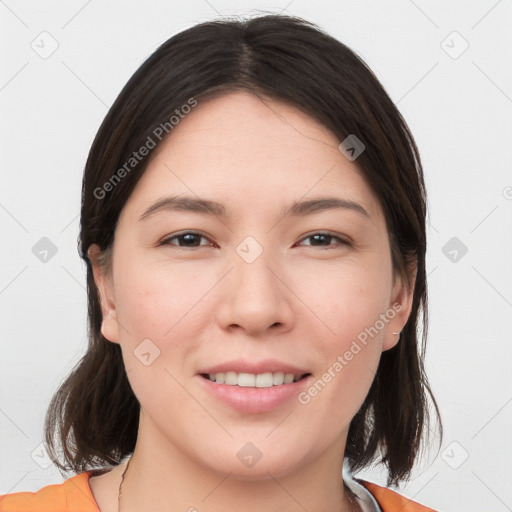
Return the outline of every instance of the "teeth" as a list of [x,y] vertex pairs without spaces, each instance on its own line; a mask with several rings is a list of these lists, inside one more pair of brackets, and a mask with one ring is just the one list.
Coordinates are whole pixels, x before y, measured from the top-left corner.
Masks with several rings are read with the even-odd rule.
[[217,383],[243,387],[250,387],[265,388],[294,382],[295,378],[293,373],[276,372],[274,373],[269,372],[261,374],[242,373],[230,372],[232,371],[224,373],[212,373],[208,374],[209,381],[210,380]]

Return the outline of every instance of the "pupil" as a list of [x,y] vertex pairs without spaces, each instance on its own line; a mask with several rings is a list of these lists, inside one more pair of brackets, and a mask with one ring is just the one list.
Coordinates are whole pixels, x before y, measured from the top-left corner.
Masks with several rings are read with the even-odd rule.
[[[330,241],[331,236],[329,235],[320,234],[318,235],[314,235],[312,239],[318,241],[319,236],[324,242],[327,241],[327,242]],[[318,245],[314,243],[313,243],[312,245]]]
[[[195,239],[196,240],[196,235],[194,234],[184,234],[186,235],[182,235],[182,239],[185,240],[186,245],[189,245],[188,241],[189,242],[194,242]],[[198,244],[193,244],[196,245]]]

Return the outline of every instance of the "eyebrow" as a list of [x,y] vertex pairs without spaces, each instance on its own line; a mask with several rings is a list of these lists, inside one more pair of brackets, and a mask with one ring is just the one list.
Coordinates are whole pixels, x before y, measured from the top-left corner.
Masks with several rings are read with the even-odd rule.
[[[159,212],[168,211],[175,211],[192,212],[224,218],[227,216],[224,205],[215,201],[189,196],[170,196],[159,200],[151,206],[139,217],[139,221],[144,220],[153,215]],[[323,211],[337,209],[346,209],[351,210],[370,218],[368,211],[360,204],[350,200],[334,197],[319,197],[303,201],[297,201],[284,208],[281,213],[282,217],[295,216],[305,216]]]

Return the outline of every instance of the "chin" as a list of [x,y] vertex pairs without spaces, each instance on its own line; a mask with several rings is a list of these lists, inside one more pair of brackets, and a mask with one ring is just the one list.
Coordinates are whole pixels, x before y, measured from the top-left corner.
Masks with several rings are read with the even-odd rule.
[[285,476],[291,472],[301,464],[301,459],[291,446],[289,454],[282,451],[277,452],[269,448],[258,449],[255,444],[248,442],[235,452],[233,456],[229,455],[232,451],[224,452],[221,460],[213,468],[209,460],[207,464],[215,471],[224,475],[229,474],[229,478],[241,481],[257,481],[268,480],[271,476],[277,478]]

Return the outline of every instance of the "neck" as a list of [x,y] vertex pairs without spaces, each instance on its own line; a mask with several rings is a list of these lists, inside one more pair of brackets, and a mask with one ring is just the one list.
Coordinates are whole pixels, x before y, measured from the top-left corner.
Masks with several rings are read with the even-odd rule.
[[[323,454],[297,470],[259,472],[257,478],[242,479],[231,472],[221,473],[195,460],[168,441],[163,443],[156,432],[151,432],[149,426],[141,423],[136,447],[120,488],[119,512],[132,512],[140,510],[157,510],[164,512],[179,510],[198,512],[205,510],[212,512],[258,511],[301,512],[305,510],[319,510],[349,512],[359,509],[347,493],[342,483],[342,455],[345,443],[340,451],[340,445],[327,448]],[[162,450],[162,444],[167,448]]]

